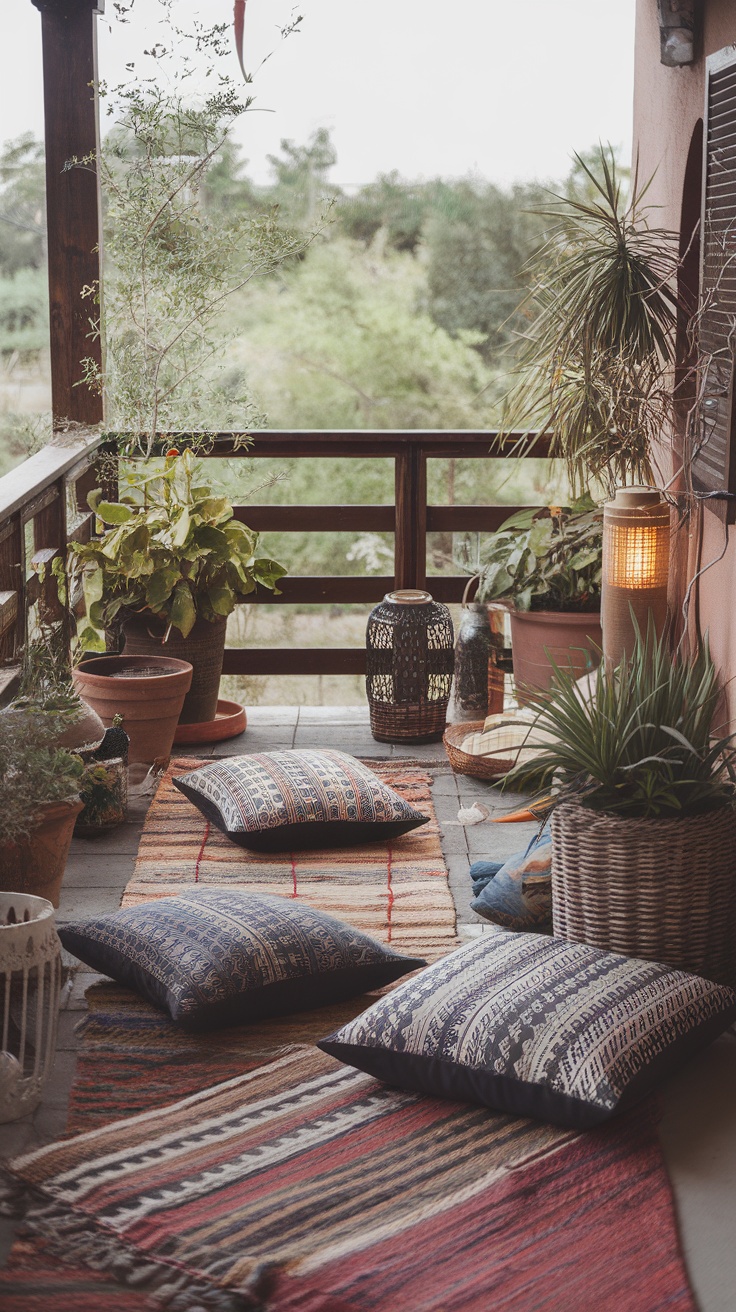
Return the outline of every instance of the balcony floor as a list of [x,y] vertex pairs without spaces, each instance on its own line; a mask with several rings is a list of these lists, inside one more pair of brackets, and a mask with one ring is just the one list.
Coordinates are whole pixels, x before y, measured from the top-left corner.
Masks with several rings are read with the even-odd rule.
[[[731,1031],[666,1084],[661,1137],[675,1191],[686,1259],[701,1312],[733,1312],[736,1274],[736,1039]],[[482,858],[501,859],[520,847],[534,831],[533,824],[490,828],[488,824],[465,828],[457,824],[458,807],[481,797],[492,812],[509,810],[509,802],[487,784],[451,773],[441,744],[410,748],[376,743],[370,733],[367,708],[303,707],[261,707],[250,710],[247,734],[228,743],[181,750],[183,755],[221,756],[297,747],[338,749],[364,759],[413,758],[436,767],[432,796],[442,830],[442,841],[462,936],[483,933],[483,923],[469,909],[470,892],[469,863]],[[126,823],[102,839],[74,841],[67,868],[58,921],[115,910],[132,872],[148,798],[133,800]],[[84,992],[96,976],[81,969],[61,1013],[56,1062],[46,1097],[34,1116],[0,1128],[0,1158],[10,1157],[48,1143],[64,1134],[68,1098],[74,1075],[78,1044],[73,1029],[85,1008]],[[0,1262],[4,1259],[12,1236],[11,1224],[0,1220]]]

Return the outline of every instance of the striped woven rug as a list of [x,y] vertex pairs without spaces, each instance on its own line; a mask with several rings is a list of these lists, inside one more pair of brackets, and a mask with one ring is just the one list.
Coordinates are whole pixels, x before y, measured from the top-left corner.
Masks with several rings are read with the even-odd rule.
[[[431,796],[431,775],[406,762],[370,763],[381,778],[431,819],[429,824],[394,842],[305,854],[263,854],[244,851],[206,823],[198,811],[171,783],[172,777],[192,767],[193,760],[176,760],[163,779],[148,812],[133,876],[124,894],[124,904],[166,895],[193,883],[230,885],[299,898],[350,922],[398,949],[434,959],[456,946],[455,917]],[[127,989],[100,983],[87,991],[88,1013],[82,1027],[83,1041],[71,1096],[68,1130],[78,1131],[168,1103],[269,1060],[286,1045],[316,1041],[365,1009],[376,995],[360,996],[335,1006],[205,1035],[188,1034]]]
[[370,762],[371,769],[429,819],[431,823],[392,841],[331,850],[299,853],[255,853],[239,847],[206,821],[194,805],[173,786],[172,779],[202,764],[201,760],[177,759],[162,780],[147,815],[134,872],[123,897],[123,906],[174,893],[191,884],[233,886],[302,899],[310,905],[334,915],[401,951],[435,960],[456,946],[454,905],[449,888],[431,796],[431,775],[411,764]]
[[[111,1272],[141,1303],[105,1301],[110,1288],[100,1277],[97,1308],[164,1306],[182,1312],[257,1310],[264,1312],[663,1312],[695,1312],[675,1244],[671,1197],[646,1108],[626,1121],[582,1136],[470,1106],[391,1090],[309,1048],[297,1047],[275,1061],[167,1108],[123,1121],[44,1149],[14,1163],[13,1173],[28,1202],[26,1225],[41,1274],[57,1252],[69,1263],[77,1301],[58,1302],[58,1289],[49,1307],[91,1309],[82,1266]],[[16,1280],[11,1267],[1,1284],[5,1312],[27,1310],[28,1277]]]
[[[648,1109],[583,1137],[473,1107],[393,1091],[306,1046],[364,1008],[371,998],[204,1036],[185,1034],[163,1014],[114,984],[92,987],[67,1129],[81,1134],[14,1164],[30,1204],[26,1225],[0,1278],[0,1306],[12,1312],[152,1312],[445,1312],[695,1312],[679,1250],[670,1186]],[[169,781],[192,763],[177,761],[152,804],[126,902],[158,897],[195,882],[244,886],[298,897],[351,921],[398,948],[435,958],[455,947],[454,913],[425,771],[395,762],[374,768],[433,822],[394,844],[280,859],[237,849],[207,825]]]

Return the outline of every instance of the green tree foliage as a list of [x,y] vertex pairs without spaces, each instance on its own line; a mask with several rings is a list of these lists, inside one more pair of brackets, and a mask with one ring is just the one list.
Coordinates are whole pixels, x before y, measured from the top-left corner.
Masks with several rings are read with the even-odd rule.
[[433,211],[427,226],[429,265],[427,274],[428,308],[433,320],[453,336],[470,329],[478,333],[478,346],[486,361],[498,361],[499,354],[525,325],[516,310],[526,284],[524,270],[535,249],[542,243],[547,220],[537,213],[546,193],[536,183],[505,190],[496,186],[467,181],[455,184],[451,204]]
[[294,226],[301,226],[311,229],[318,221],[324,209],[325,202],[338,194],[328,181],[328,175],[338,159],[328,129],[321,128],[314,132],[306,145],[301,146],[291,140],[282,139],[280,145],[281,154],[267,156],[274,174],[274,181],[267,191],[268,200],[278,206],[284,220]]
[[[260,275],[266,275],[304,249],[307,238],[279,225],[275,211],[261,213],[204,203],[202,183],[212,165],[233,170],[237,156],[223,153],[233,124],[246,109],[227,87],[195,107],[146,83],[119,94],[123,111],[119,126],[107,139],[99,163],[106,202],[105,374],[101,377],[90,360],[85,381],[105,390],[112,427],[152,435],[158,429],[247,428],[259,419],[249,396],[233,386],[232,370],[224,378],[221,363],[229,339],[222,311],[230,297]],[[94,301],[96,288],[87,289]]]
[[388,252],[380,258],[340,238],[314,246],[306,262],[282,277],[279,296],[266,286],[250,298],[243,317],[243,359],[252,361],[250,377],[273,428],[462,428],[482,425],[490,419],[495,379],[473,348],[477,336],[470,332],[453,339],[419,307],[424,281],[423,265],[410,257]]
[[17,351],[22,357],[35,356],[46,347],[48,338],[48,290],[45,270],[31,267],[17,269],[11,276],[0,278],[0,354],[6,355]]
[[446,195],[452,196],[452,185],[440,182],[425,184],[406,181],[395,171],[381,175],[373,182],[362,187],[352,196],[342,195],[338,200],[337,217],[340,230],[346,235],[369,246],[380,231],[385,235],[386,244],[394,250],[415,253],[422,242],[427,219]]
[[14,140],[6,142],[0,153],[0,276],[12,275],[22,269],[42,269],[45,261],[45,184],[43,144],[27,133]]

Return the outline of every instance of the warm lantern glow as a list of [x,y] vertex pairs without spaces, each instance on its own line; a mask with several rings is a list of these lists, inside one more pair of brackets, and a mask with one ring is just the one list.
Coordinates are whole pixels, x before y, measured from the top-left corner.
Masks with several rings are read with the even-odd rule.
[[670,532],[669,509],[656,490],[644,488],[627,488],[618,490],[615,500],[604,506],[602,617],[604,653],[607,665],[616,665],[624,654],[632,650],[635,622],[643,632],[652,620],[659,634],[666,623]]
[[632,589],[639,589],[657,587],[667,584],[669,556],[669,522],[665,526],[635,523],[624,525],[614,523],[608,528],[609,542],[606,581],[614,586]]

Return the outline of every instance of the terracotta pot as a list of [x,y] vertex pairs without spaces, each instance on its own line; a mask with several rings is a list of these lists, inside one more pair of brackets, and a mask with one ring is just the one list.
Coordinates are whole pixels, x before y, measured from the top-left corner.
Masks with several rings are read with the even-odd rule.
[[82,699],[80,706],[79,715],[75,717],[62,734],[57,740],[57,746],[67,748],[73,751],[91,751],[99,747],[104,737],[105,727],[96,711]]
[[522,612],[511,612],[511,632],[514,676],[519,703],[525,704],[525,691],[550,689],[553,673],[550,657],[562,668],[572,669],[576,677],[580,677],[599,664],[602,635],[599,613],[538,611]]
[[[95,750],[102,742],[105,732],[105,727],[97,714],[85,701],[80,699],[78,711],[72,716],[60,716],[51,722],[58,725],[58,731],[51,737],[49,745],[66,748],[71,751],[83,753]],[[12,703],[0,711],[2,718],[9,717],[21,725],[26,721],[32,725],[36,722],[37,716],[30,705]]]
[[179,722],[174,741],[176,745],[193,744],[207,744],[231,739],[243,733],[247,726],[246,710],[236,702],[220,699],[217,705],[217,715],[213,721],[186,725]]
[[168,657],[118,655],[94,657],[83,662],[74,672],[75,683],[82,697],[96,710],[106,727],[111,726],[116,713],[123,715],[123,726],[130,739],[129,762],[160,766],[168,761],[181,709],[192,678],[192,664]]
[[0,845],[0,892],[16,892],[45,898],[58,908],[62,882],[76,818],[82,809],[81,799],[48,803],[39,808],[40,822],[27,838],[19,842]]
[[163,642],[166,626],[156,615],[144,613],[126,620],[123,627],[125,655],[166,656],[191,663],[193,670],[191,687],[185,698],[179,721],[182,725],[213,721],[216,717],[226,635],[227,619],[221,618],[213,623],[199,618],[186,638],[173,627],[167,640]]

